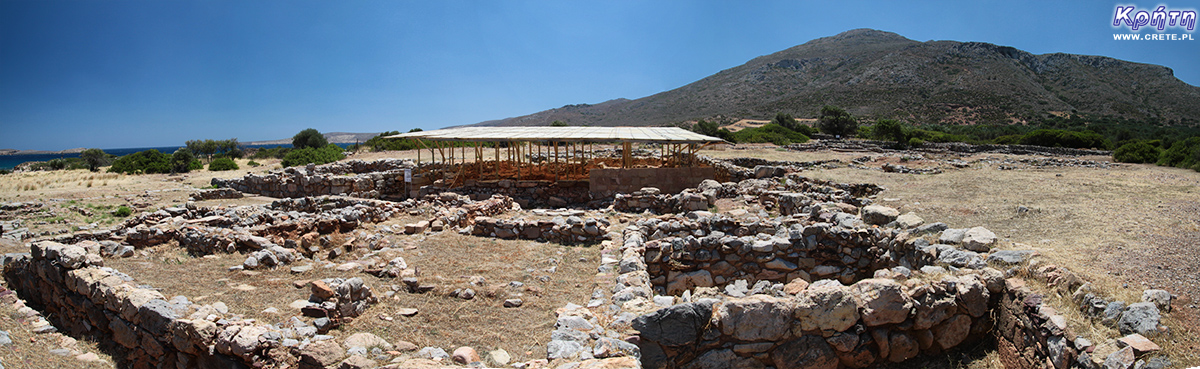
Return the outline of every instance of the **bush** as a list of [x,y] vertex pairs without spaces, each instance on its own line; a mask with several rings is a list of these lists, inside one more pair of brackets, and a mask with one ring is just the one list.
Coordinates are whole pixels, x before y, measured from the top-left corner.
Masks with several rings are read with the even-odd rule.
[[268,159],[270,158],[281,159],[287,155],[292,149],[283,147],[275,147],[273,148],[267,148],[257,149],[251,157],[255,159]]
[[871,137],[880,140],[892,141],[901,144],[907,144],[906,130],[904,124],[897,120],[891,119],[879,119],[871,130]]
[[818,121],[818,127],[821,132],[832,135],[837,135],[845,137],[851,137],[858,131],[857,121],[846,111],[837,107],[827,105],[822,107]]
[[1083,149],[1088,148],[1107,149],[1109,145],[1106,139],[1101,135],[1095,132],[1089,131],[1071,131],[1051,129],[1039,129],[1024,136],[1021,140],[1021,144],[1049,147],[1061,147]]
[[107,172],[131,174],[152,173],[169,173],[171,169],[171,158],[155,149],[152,149],[127,155],[117,158]]
[[1118,162],[1131,163],[1157,163],[1160,153],[1159,149],[1145,142],[1138,141],[1123,145],[1115,150],[1113,154],[1113,159]]
[[[809,138],[803,134],[790,130],[780,125],[771,123],[760,127],[743,129],[737,132],[730,133],[734,142],[743,143],[772,143],[780,146],[795,143],[803,143],[809,141]],[[722,131],[728,132],[726,129]]]
[[289,151],[282,161],[282,166],[288,167],[307,164],[311,163],[320,165],[340,160],[345,157],[341,148],[333,144],[329,144],[321,148],[306,148]]
[[1166,150],[1161,153],[1157,161],[1157,165],[1164,166],[1169,166],[1195,169],[1195,167],[1200,166],[1200,137],[1192,137],[1185,140],[1175,142]]
[[325,137],[318,131],[312,128],[303,130],[294,136],[292,144],[294,149],[313,148],[321,148],[327,145],[328,143]]
[[209,171],[221,171],[234,170],[239,169],[238,165],[230,158],[217,158],[212,161],[209,165]]
[[251,160],[246,164],[249,165],[251,167],[257,167],[261,165],[261,164],[255,161]]
[[125,206],[120,206],[115,210],[111,213],[115,216],[120,217],[127,217],[131,215],[132,215],[132,211],[129,207]]

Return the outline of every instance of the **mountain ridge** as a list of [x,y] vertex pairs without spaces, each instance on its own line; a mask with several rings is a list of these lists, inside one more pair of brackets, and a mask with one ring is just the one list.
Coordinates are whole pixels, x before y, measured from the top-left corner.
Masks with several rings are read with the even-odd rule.
[[1200,116],[1200,88],[1177,80],[1170,68],[1100,56],[1054,53],[1037,55],[1012,47],[988,43],[935,40],[919,42],[894,33],[869,29],[855,29],[764,55],[681,87],[636,99],[614,99],[596,104],[575,104],[525,115],[476,123],[481,126],[547,125],[558,119],[572,125],[612,126],[617,125],[649,126],[677,124],[698,119],[722,120],[767,119],[782,111],[803,118],[815,118],[823,105],[835,105],[864,118],[899,118],[918,123],[962,124],[1013,124],[1054,113],[1069,112],[1177,122]]

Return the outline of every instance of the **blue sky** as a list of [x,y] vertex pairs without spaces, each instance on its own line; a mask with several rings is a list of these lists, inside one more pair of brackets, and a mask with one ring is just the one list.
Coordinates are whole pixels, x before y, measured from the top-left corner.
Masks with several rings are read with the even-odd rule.
[[[614,98],[638,98],[679,87],[754,58],[855,28],[876,28],[917,40],[980,41],[1016,47],[1036,54],[1059,52],[1105,56],[1171,67],[1182,81],[1200,86],[1200,41],[1150,42],[1114,41],[1112,34],[1131,31],[1111,26],[1115,5],[1135,5],[1141,10],[1164,4],[1171,9],[1200,9],[1200,0],[1161,3],[1085,1],[1064,2],[980,1],[931,2],[685,1],[179,1],[26,1],[0,0],[0,148],[59,150],[76,147],[114,148],[177,145],[188,139],[238,137],[242,142],[289,137],[302,129],[357,132],[436,128],[528,114],[569,104],[602,102]],[[1198,33],[1170,27],[1166,33]]]

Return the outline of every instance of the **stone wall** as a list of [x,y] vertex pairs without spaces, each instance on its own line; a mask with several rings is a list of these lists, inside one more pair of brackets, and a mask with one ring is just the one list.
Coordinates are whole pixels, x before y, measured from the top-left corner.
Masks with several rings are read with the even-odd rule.
[[679,168],[639,168],[617,169],[591,169],[589,175],[590,191],[594,197],[608,197],[618,193],[630,193],[646,187],[655,187],[667,193],[677,193],[688,188],[693,188],[704,180],[716,178],[716,169],[712,167],[683,167]]
[[[940,153],[960,153],[964,154],[987,153],[997,153],[1017,155],[1098,156],[1111,156],[1111,151],[1025,145],[973,145],[959,142],[945,143],[925,142],[920,147],[907,149],[913,151]],[[887,150],[894,150],[895,143],[890,141],[821,139],[799,144],[791,144],[784,147],[790,150],[805,151],[823,151],[827,150],[840,151],[864,151],[881,152]]]
[[550,220],[499,219],[487,217],[476,217],[470,234],[481,236],[487,236],[505,239],[520,239],[542,240],[564,244],[585,243],[595,243],[609,238],[607,230],[610,224],[606,219],[582,218],[573,216],[564,218],[560,217]]
[[570,205],[595,205],[601,202],[590,195],[588,181],[561,180],[557,181],[535,180],[518,180],[502,179],[503,180],[468,181],[462,186],[454,188],[446,188],[433,185],[421,186],[419,193],[421,198],[442,193],[455,193],[467,196],[476,200],[488,199],[494,195],[502,195],[510,197],[523,208],[544,207],[558,208]]
[[[264,326],[228,314],[223,303],[204,305],[190,303],[184,295],[167,298],[155,289],[139,285],[130,276],[103,266],[98,244],[65,245],[52,242],[40,242],[32,245],[30,254],[7,254],[3,272],[8,285],[31,305],[48,317],[54,326],[75,337],[89,337],[101,343],[102,348],[112,353],[122,367],[142,368],[191,367],[215,368],[288,367],[296,364],[304,354],[303,348],[316,338],[317,328]],[[371,289],[358,278],[334,279],[314,282],[310,310],[320,312],[326,320],[325,329],[336,326],[343,317],[355,317],[376,301]]]
[[243,194],[240,192],[231,188],[219,188],[215,189],[206,189],[197,191],[190,196],[190,201],[198,201],[218,199],[235,199],[242,198]]
[[213,178],[210,184],[223,188],[230,188],[245,193],[253,193],[271,197],[284,198],[329,195],[342,195],[366,198],[377,198],[387,196],[404,196],[403,169],[415,167],[411,161],[403,160],[386,159],[370,162],[355,160],[334,163],[318,166],[310,165],[304,168],[293,167],[271,172],[265,175],[249,174],[241,178],[225,179]]

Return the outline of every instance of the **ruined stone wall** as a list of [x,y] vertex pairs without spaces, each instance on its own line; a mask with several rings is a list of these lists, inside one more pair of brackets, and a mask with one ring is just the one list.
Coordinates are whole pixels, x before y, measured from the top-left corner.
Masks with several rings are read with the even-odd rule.
[[454,188],[447,188],[431,185],[421,187],[419,193],[421,198],[431,195],[450,192],[464,195],[476,200],[484,200],[496,195],[502,195],[510,197],[523,208],[546,207],[556,208],[572,205],[594,204],[598,202],[589,193],[588,181],[562,180],[556,181],[534,180],[504,180],[468,181],[462,186]]
[[848,367],[857,368],[906,360],[920,354],[934,354],[985,337],[993,325],[989,314],[1003,291],[1002,273],[992,268],[964,269],[952,273],[939,267],[927,273],[894,266],[901,264],[918,269],[937,260],[914,242],[896,241],[897,234],[876,229],[847,229],[822,223],[805,226],[795,223],[789,225],[770,220],[744,223],[722,216],[694,212],[685,217],[643,220],[626,228],[623,253],[613,299],[618,304],[655,295],[683,295],[690,303],[675,305],[637,318],[632,325],[641,332],[639,344],[644,368],[683,367],[693,362],[720,367],[763,367],[790,368],[815,363],[827,368]]
[[475,218],[471,233],[478,236],[487,236],[505,239],[520,239],[542,240],[564,244],[585,243],[595,243],[609,238],[607,230],[610,225],[606,219],[572,217],[563,218],[560,217],[552,220],[530,220],[514,219],[510,220],[485,217],[479,217]]
[[617,169],[591,169],[589,174],[590,192],[596,197],[607,197],[617,193],[629,193],[640,190],[644,187],[656,187],[666,193],[678,193],[684,189],[693,188],[706,179],[716,179],[716,168],[710,167],[682,167],[680,168],[639,168]]
[[30,256],[6,264],[4,272],[8,285],[50,319],[55,326],[76,337],[90,336],[107,343],[106,348],[125,354],[120,359],[140,367],[248,367],[242,360],[222,353],[211,353],[209,349],[220,330],[215,323],[203,319],[195,320],[180,319],[189,307],[176,300],[169,301],[160,293],[151,289],[140,288],[103,267],[99,255],[77,246],[52,243],[34,244]]
[[103,266],[99,244],[86,242],[78,245],[67,245],[51,242],[40,242],[32,245],[30,254],[6,254],[3,273],[9,287],[49,319],[54,326],[75,337],[87,337],[97,341],[125,367],[234,368],[292,366],[303,360],[305,353],[302,349],[320,330],[335,327],[343,317],[356,317],[376,301],[371,289],[358,278],[324,280],[313,283],[312,303],[303,310],[308,316],[319,315],[331,321],[323,327],[280,327],[256,324],[227,314],[224,304],[203,305],[191,303],[183,296],[167,298],[155,289],[138,285],[130,276]]
[[271,172],[265,175],[249,174],[241,178],[225,179],[213,178],[210,184],[223,188],[230,188],[245,193],[253,193],[271,197],[284,198],[329,195],[342,195],[366,198],[378,198],[384,196],[403,196],[404,186],[403,169],[415,167],[410,161],[392,160],[385,160],[369,162],[357,160],[337,162],[320,166],[310,165],[304,168],[293,167]]

